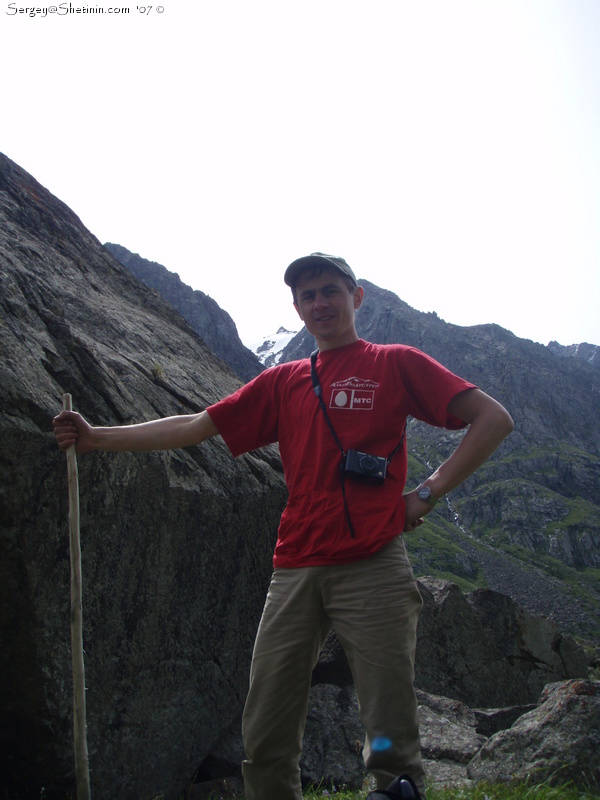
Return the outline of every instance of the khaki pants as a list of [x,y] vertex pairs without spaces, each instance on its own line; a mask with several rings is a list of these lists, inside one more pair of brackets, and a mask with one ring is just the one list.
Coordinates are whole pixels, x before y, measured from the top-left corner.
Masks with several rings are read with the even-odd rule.
[[[366,733],[363,755],[366,767],[375,774],[378,788],[384,788],[400,773],[409,773],[424,797],[424,782],[420,751],[417,704],[413,685],[417,622],[422,603],[402,539],[400,535],[374,556],[362,561],[344,565],[274,570],[254,648],[249,689],[242,726],[246,758],[242,766],[246,800],[302,800],[299,763],[312,672],[329,629],[333,627],[349,661],[358,697],[360,714]],[[392,742],[390,748],[382,752],[370,748],[375,737],[384,737]]]

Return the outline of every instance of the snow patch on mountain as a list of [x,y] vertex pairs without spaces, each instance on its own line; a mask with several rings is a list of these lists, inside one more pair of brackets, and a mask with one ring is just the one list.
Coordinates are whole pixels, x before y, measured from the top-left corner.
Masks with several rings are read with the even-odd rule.
[[281,326],[275,334],[269,335],[256,342],[248,344],[248,347],[259,359],[265,367],[270,367],[276,365],[280,360],[283,350],[291,340],[297,333],[297,331],[289,331]]

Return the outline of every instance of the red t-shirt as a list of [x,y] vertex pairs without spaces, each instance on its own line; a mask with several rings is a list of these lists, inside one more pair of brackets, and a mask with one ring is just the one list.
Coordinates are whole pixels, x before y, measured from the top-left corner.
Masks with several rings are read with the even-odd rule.
[[[340,476],[342,456],[313,390],[309,358],[272,367],[234,393],[207,410],[234,457],[278,440],[289,496],[280,524],[274,556],[274,567],[295,567],[347,563],[370,556],[403,531],[406,506],[402,498],[407,472],[406,440],[392,459],[382,486],[345,478],[347,507],[356,536],[351,536],[344,507]],[[400,441],[408,415],[435,426],[458,430],[466,423],[447,414],[448,404],[456,394],[474,387],[419,350],[402,345],[378,345],[359,340],[349,345],[318,354],[317,370],[328,415],[344,450],[352,449],[387,458]]]

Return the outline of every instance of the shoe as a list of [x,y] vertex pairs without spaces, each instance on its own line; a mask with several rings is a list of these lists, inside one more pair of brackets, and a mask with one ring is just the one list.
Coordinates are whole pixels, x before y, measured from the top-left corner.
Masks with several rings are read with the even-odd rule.
[[381,789],[376,790],[368,794],[366,800],[421,800],[419,792],[413,780],[407,775],[401,775],[395,779],[385,790]]

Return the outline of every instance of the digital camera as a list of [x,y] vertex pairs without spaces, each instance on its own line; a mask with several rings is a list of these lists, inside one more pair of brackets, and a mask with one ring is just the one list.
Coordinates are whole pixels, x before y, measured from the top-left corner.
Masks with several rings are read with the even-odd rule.
[[348,450],[345,457],[343,468],[345,475],[352,478],[378,484],[382,484],[385,481],[388,458],[376,456],[370,454],[354,450]]

